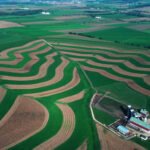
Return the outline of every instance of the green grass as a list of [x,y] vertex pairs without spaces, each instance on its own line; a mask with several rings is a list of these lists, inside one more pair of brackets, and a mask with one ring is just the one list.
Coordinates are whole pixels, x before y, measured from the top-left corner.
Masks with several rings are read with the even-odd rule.
[[11,150],[28,149],[32,149],[36,146],[37,146],[41,143],[48,139],[56,134],[59,129],[60,129],[63,118],[62,114],[58,107],[55,106],[57,105],[52,104],[48,98],[46,102],[46,100],[42,101],[39,102],[42,103],[47,109],[50,115],[48,122],[46,126],[43,130],[36,134],[32,136],[26,140],[18,144],[11,148],[10,148]]
[[112,123],[117,119],[113,117],[107,113],[99,110],[95,108],[93,108],[94,115],[97,120],[103,124],[108,125]]
[[147,141],[141,140],[142,139],[135,137],[137,138],[132,139],[132,141],[140,145],[146,149],[147,150],[149,150],[150,146],[150,143],[148,139]]
[[119,28],[107,29],[105,30],[87,33],[84,35],[88,34],[86,35],[91,35],[95,37],[100,38],[107,40],[115,41],[116,43],[118,42],[125,43],[133,45],[146,46],[150,46],[149,44],[150,42],[150,34],[138,31],[131,29],[121,27],[117,27]]

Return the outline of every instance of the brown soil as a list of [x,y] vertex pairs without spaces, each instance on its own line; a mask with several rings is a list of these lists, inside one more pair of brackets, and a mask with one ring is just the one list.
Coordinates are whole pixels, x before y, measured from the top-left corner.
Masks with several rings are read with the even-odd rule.
[[[9,111],[6,115],[6,118],[4,122],[0,127],[0,149],[7,149],[7,148],[17,144],[18,143],[28,138],[34,134],[38,132],[44,128],[48,120],[48,115],[49,117],[47,110],[39,103],[29,98],[25,97],[20,97],[17,101],[17,108],[16,106],[11,108],[11,115],[9,115]],[[9,117],[7,117],[8,114]]]
[[87,150],[87,140],[86,140],[76,149],[79,150]]
[[[141,64],[148,65],[150,65],[150,62],[145,60],[139,56],[138,56],[134,54],[116,54],[106,51],[96,51],[100,54],[104,54],[114,58],[131,58],[135,60]],[[69,52],[61,50],[61,53],[68,55],[78,56],[87,57],[91,57],[95,55],[96,54],[86,54],[80,53],[80,54],[76,52]],[[73,48],[69,48],[70,50]],[[85,52],[87,51],[85,50],[84,50]],[[94,51],[95,50],[91,51],[94,52]]]
[[43,64],[41,66],[39,70],[38,74],[34,75],[35,76],[23,77],[9,76],[1,76],[0,80],[1,79],[7,80],[20,81],[24,81],[35,80],[40,79],[44,77],[45,77],[45,76],[47,73],[47,71],[51,64],[53,64],[54,60],[53,57],[57,55],[57,53],[53,53],[51,54],[46,56],[47,61]]
[[144,77],[144,82],[148,84],[149,86],[150,84],[150,75],[148,75]]
[[0,21],[0,28],[6,28],[17,27],[21,27],[23,26],[17,23],[5,21]]
[[69,56],[70,59],[74,61],[79,61],[77,62],[85,61],[87,59],[80,58],[76,58],[72,56],[72,57]]
[[75,127],[75,115],[73,111],[68,105],[62,104],[56,104],[61,111],[63,115],[63,121],[62,125],[60,129],[55,135],[45,142],[41,144],[37,147],[36,146],[35,150],[39,150],[54,149],[56,148],[63,143],[69,139],[73,132]]
[[83,91],[81,91],[81,92],[71,96],[60,99],[59,102],[68,103],[80,100],[84,97],[85,92]]
[[[100,49],[105,49],[107,52],[107,50],[111,50],[119,53],[132,54],[132,53],[135,54],[143,54],[149,57],[150,57],[150,52],[149,52],[145,50],[146,51],[142,50],[144,51],[134,50],[128,50],[122,49],[124,50],[120,49],[111,47],[103,46],[93,46],[87,45],[89,46],[78,44],[73,44],[63,43],[59,43],[59,45],[64,46],[77,46],[77,48],[72,48],[68,47],[68,48],[73,50],[73,49],[78,51],[78,48],[79,50],[80,52],[80,49],[78,47],[78,46],[82,48],[82,47],[85,48],[90,48],[93,50],[87,50],[83,49],[83,51],[91,52],[89,51],[94,52],[100,53],[99,52],[101,51],[95,50],[94,51],[95,48]],[[67,48],[66,49],[67,51]]]
[[53,18],[56,20],[61,20],[59,21],[66,20],[77,19],[89,17],[85,15],[73,15],[71,16],[61,16]]
[[63,21],[36,21],[32,22],[24,22],[20,24],[27,25],[40,24],[52,24],[61,23]]
[[145,74],[141,74],[129,72],[125,70],[122,69],[116,65],[105,64],[99,63],[101,62],[98,63],[91,60],[88,60],[87,63],[91,65],[100,67],[109,68],[113,69],[114,71],[120,74],[127,75],[125,76],[139,77],[140,78],[141,76],[141,78],[147,75]]
[[12,66],[16,65],[23,60],[21,59],[23,58],[17,58],[16,56],[17,59],[11,61],[7,60],[4,60],[0,61],[0,64],[12,65]]
[[7,91],[5,88],[1,87],[0,88],[0,104],[2,102],[3,98],[4,98]]
[[89,54],[77,53],[71,52],[61,51],[62,54],[73,55],[77,56],[81,56],[82,58],[82,56],[85,57],[92,57],[93,55],[94,54]]
[[[37,41],[33,41],[22,46],[14,48],[7,49],[3,51],[0,53],[2,58],[4,59],[9,58],[8,53],[12,51],[17,50],[24,49],[31,46],[32,45],[38,42],[44,42],[41,40],[35,40]],[[29,49],[25,51],[27,51],[36,50],[37,48],[35,45],[35,50],[33,47],[32,49],[28,48]],[[38,44],[40,45],[36,45],[39,46],[39,48],[44,45],[42,44],[43,45]]]
[[109,131],[100,125],[96,124],[97,129],[99,138],[102,148],[102,150],[136,150],[134,149],[140,150],[144,150],[144,148],[143,148],[139,145],[129,141],[124,140],[119,137],[113,133]]
[[142,67],[140,67],[136,66],[130,62],[128,61],[124,62],[125,65],[130,68],[138,71],[150,71],[150,68],[146,67],[148,68]]
[[107,77],[108,78],[118,81],[124,82],[130,87],[136,91],[138,91],[138,92],[148,96],[150,96],[150,90],[144,88],[136,84],[134,81],[120,77],[117,76],[109,73],[106,71],[105,70],[92,68],[85,66],[82,65],[82,68],[87,71],[97,72],[98,73],[102,75]]
[[150,29],[150,25],[148,24],[144,24],[142,25],[135,25],[127,27],[132,29],[141,31],[148,30]]
[[[38,52],[33,52],[33,55],[31,52],[31,55],[30,53],[31,59],[30,61],[26,63],[24,67],[20,69],[12,68],[0,67],[0,71],[10,72],[17,73],[25,73],[29,72],[33,65],[37,63],[39,61],[37,56],[35,55],[45,53],[51,49],[50,47],[46,48],[45,49]],[[16,56],[21,59],[24,57],[20,54],[20,53],[24,51],[24,50],[21,51],[16,53]],[[39,48],[39,45],[38,47],[34,47],[34,51],[35,50],[37,50],[35,48]],[[26,50],[27,51],[30,49]],[[33,51],[33,48],[32,49]]]
[[[19,55],[22,56],[21,53],[24,53],[24,52],[30,52],[32,54],[33,53],[34,56],[36,53],[38,54],[38,53],[40,54],[41,53],[41,51],[45,51],[45,49],[44,50],[41,50],[37,52],[32,52],[32,51],[35,51],[37,50],[46,44],[45,43],[41,43],[32,48],[24,49],[23,50],[18,50],[17,52],[14,53]],[[48,46],[49,50],[51,49]],[[47,48],[46,48],[46,51],[47,51]],[[32,52],[32,53],[31,52]],[[34,53],[35,53],[35,54]],[[34,59],[34,58],[33,59]]]
[[52,95],[61,93],[71,89],[76,86],[80,83],[80,78],[78,74],[76,67],[73,72],[73,77],[71,81],[67,84],[63,86],[56,89],[46,91],[37,93],[27,94],[26,93],[27,96],[38,97],[43,97]]
[[[31,85],[24,84],[20,85],[19,83],[18,85],[12,84],[7,84],[6,86],[10,88],[11,89],[33,89],[40,88],[42,87],[51,85],[58,82],[62,80],[64,76],[64,70],[69,63],[69,61],[63,58],[62,59],[62,63],[56,68],[55,72],[55,76],[51,79],[47,81],[34,84],[29,84]],[[43,75],[46,76],[46,75],[47,74]],[[45,73],[47,73],[46,71]]]
[[125,60],[120,60],[122,59],[118,60],[120,59],[109,59],[102,57],[104,56],[97,56],[99,55],[95,56],[95,58],[97,58],[99,60],[109,62],[115,62],[122,63],[128,67],[129,68],[134,69],[132,70],[145,71],[150,71],[150,68],[148,68],[140,67],[136,66],[130,62]]

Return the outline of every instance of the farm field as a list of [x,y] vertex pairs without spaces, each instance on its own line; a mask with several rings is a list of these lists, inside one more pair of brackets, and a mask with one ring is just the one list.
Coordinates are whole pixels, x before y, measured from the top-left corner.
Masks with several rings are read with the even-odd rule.
[[[0,131],[1,137],[0,148],[22,149],[27,145],[29,149],[35,148],[36,149],[46,148],[50,147],[57,148],[61,145],[65,148],[70,147],[74,149],[80,146],[85,140],[90,149],[98,146],[93,139],[96,139],[97,135],[95,126],[91,119],[89,119],[90,114],[88,109],[83,106],[87,105],[94,91],[90,86],[80,67],[75,63],[62,56],[45,42],[44,40],[38,40],[29,43],[21,47],[6,50],[1,53],[0,69],[1,73],[1,91],[5,91],[3,95],[1,95],[1,102],[0,107],[4,109],[0,109],[1,118]],[[69,145],[70,141],[72,143],[80,134],[80,139],[73,145]],[[7,99],[11,94],[11,98]],[[39,139],[40,136],[44,137]]]
[[[0,5],[0,38],[0,68],[0,149],[20,150],[22,149],[29,150],[33,149],[42,150],[54,149],[67,150],[68,148],[73,150],[77,149],[82,150],[111,150],[120,149],[121,145],[127,146],[124,149],[137,149],[141,150],[146,149],[150,146],[150,142],[141,141],[140,139],[134,139],[131,141],[126,141],[115,135],[94,121],[90,109],[90,103],[94,94],[98,93],[103,95],[108,92],[108,96],[117,101],[107,100],[102,102],[102,106],[105,110],[100,110],[95,107],[93,110],[98,121],[102,124],[108,125],[115,121],[118,116],[112,115],[107,109],[111,108],[115,109],[121,105],[131,105],[136,109],[145,108],[150,112],[150,43],[149,20],[144,20],[137,22],[135,14],[132,12],[132,8],[123,8],[127,5],[121,7],[117,4],[107,3],[102,4],[67,4],[58,5],[50,4],[20,4]],[[48,11],[48,16],[42,13]],[[143,8],[139,9],[143,15]],[[117,145],[118,141],[121,144]]]

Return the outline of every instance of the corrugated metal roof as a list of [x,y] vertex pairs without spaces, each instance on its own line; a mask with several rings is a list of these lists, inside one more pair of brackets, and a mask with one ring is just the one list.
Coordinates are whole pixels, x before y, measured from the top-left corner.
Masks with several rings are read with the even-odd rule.
[[129,130],[125,127],[121,125],[120,124],[117,128],[121,133],[125,134],[129,133]]
[[134,122],[139,125],[147,129],[150,129],[150,124],[145,123],[147,122],[141,121],[141,120],[134,117],[131,117],[130,120],[132,122]]

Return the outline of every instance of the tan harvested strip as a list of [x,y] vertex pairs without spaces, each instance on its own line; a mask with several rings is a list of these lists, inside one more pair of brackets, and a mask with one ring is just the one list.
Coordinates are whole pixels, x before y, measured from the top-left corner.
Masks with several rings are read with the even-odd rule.
[[[38,59],[34,59],[38,53],[39,54],[45,53],[51,49],[50,47],[46,48],[45,49],[35,53],[32,55],[31,54],[31,59],[27,64],[26,63],[24,67],[20,69],[12,68],[0,67],[0,71],[10,72],[15,73],[26,73],[30,71],[31,67],[39,61]],[[15,54],[19,55],[16,57],[21,57],[23,56],[18,53]]]
[[[146,65],[150,65],[150,61],[147,61],[140,57],[140,56],[134,54],[130,55],[132,54],[115,54],[108,51],[101,51],[103,50],[97,52],[100,54],[104,54],[110,56],[108,57],[113,57],[114,59],[117,58],[131,58],[137,61],[138,63]],[[80,54],[77,52],[70,52],[61,50],[62,55],[63,54],[75,56],[79,56],[82,57],[80,56],[85,57],[93,57],[94,55],[94,58],[96,54],[97,56],[97,54],[93,53],[95,51],[93,49],[92,51],[93,54],[85,54],[81,53],[83,51],[80,51]]]
[[22,61],[22,57],[21,59],[19,58],[17,58],[17,59],[9,61],[7,60],[8,61],[4,60],[6,61],[0,61],[0,64],[12,65],[16,65],[17,64],[21,61]]
[[116,72],[120,74],[127,75],[125,76],[139,77],[139,78],[142,77],[146,76],[146,74],[141,74],[129,72],[122,69],[116,65],[104,64],[98,63],[91,60],[88,60],[87,63],[88,64],[99,67],[110,68],[114,70]]
[[26,94],[27,96],[36,97],[42,97],[49,96],[60,93],[64,92],[71,89],[76,86],[80,83],[80,78],[78,74],[76,67],[73,72],[73,77],[71,81],[67,84],[63,86],[56,89],[46,91],[37,93],[30,94]]
[[79,150],[87,150],[87,139],[76,149]]
[[26,139],[40,131],[44,128],[48,120],[49,116],[48,112],[40,103],[33,100],[29,98],[25,97],[19,97],[19,99],[17,101],[17,106],[13,106],[15,107],[11,108],[12,112],[13,113],[9,112],[8,114],[7,121],[6,119],[4,124],[0,126],[0,149],[7,149]]
[[148,68],[140,67],[136,66],[130,62],[126,60],[122,60],[108,59],[101,56],[98,56],[97,54],[96,58],[101,61],[111,62],[115,62],[122,63],[129,68],[134,69],[132,70],[145,71],[150,71],[150,68]]
[[62,125],[60,129],[53,137],[36,147],[35,150],[46,150],[50,149],[52,150],[56,148],[62,144],[70,138],[74,130],[75,126],[75,115],[73,111],[68,105],[60,104],[56,104],[62,112],[63,116],[63,120]]
[[23,68],[19,69],[13,68],[9,68],[1,67],[0,70],[1,71],[15,73],[25,73],[29,72],[31,67],[39,61],[37,60],[30,60]]
[[150,65],[150,61],[147,61],[140,57],[141,56],[127,54],[115,54],[110,52],[102,51],[99,53],[102,54],[100,53],[105,54],[111,57],[118,58],[131,58],[137,61],[138,63],[146,65]]
[[127,83],[129,87],[130,87],[136,91],[137,91],[145,95],[150,96],[150,90],[144,88],[136,84],[134,81],[120,77],[119,77],[115,75],[113,75],[104,70],[101,69],[97,69],[85,66],[82,66],[83,69],[87,71],[96,72],[113,80],[119,81]]
[[69,56],[70,59],[74,61],[80,61],[78,62],[84,61],[87,59],[79,58],[71,57]]
[[146,82],[149,86],[150,84],[150,75],[146,76],[144,78],[145,84]]
[[[142,54],[147,56],[150,57],[150,52],[146,50],[145,51],[133,50],[123,50],[115,48],[103,46],[93,46],[87,45],[89,46],[78,44],[73,44],[63,43],[59,43],[59,45],[64,46],[76,46],[78,49],[78,47],[85,48],[89,48],[94,49],[95,48],[99,49],[110,50],[115,52],[129,54],[127,53],[132,54],[132,53],[135,54],[133,53],[138,54]],[[72,50],[77,48],[70,48],[68,49],[72,49]],[[88,53],[90,50],[87,50]],[[93,51],[92,49],[91,52]],[[60,46],[59,48],[61,48]],[[96,53],[96,50],[95,51]]]
[[104,150],[143,150],[145,149],[141,146],[137,144],[130,141],[125,140],[116,135],[107,129],[106,129],[103,127],[97,124],[96,125],[98,134],[100,143],[101,143],[101,149]]
[[124,66],[125,65],[130,68],[135,70],[142,71],[150,71],[150,68],[140,67],[136,66],[130,62],[129,61],[125,61],[127,62],[124,62]]
[[43,87],[51,85],[58,82],[62,80],[64,76],[64,71],[65,67],[69,64],[69,61],[66,59],[62,58],[62,63],[56,68],[55,75],[53,78],[47,81],[34,84],[21,84],[23,85],[17,84],[19,85],[11,84],[7,84],[5,85],[11,89],[34,89]]
[[59,102],[68,103],[80,100],[84,97],[85,92],[83,91],[80,92],[74,95],[60,99]]
[[43,50],[36,52],[30,53],[29,56],[33,59],[39,59],[39,57],[37,55],[49,52],[51,48],[52,47],[48,47]]
[[77,56],[90,57],[94,55],[92,54],[87,54],[77,53],[71,52],[61,51],[62,54],[73,55]]
[[[44,42],[41,40],[36,40],[38,41],[33,41],[22,46],[14,48],[12,48],[5,50],[4,51],[0,53],[1,58],[6,58],[4,59],[9,58],[8,55],[9,52],[12,51],[16,50],[23,49],[32,45],[35,43],[40,42]],[[28,51],[35,50],[36,50],[38,46],[39,48],[44,45],[46,44],[42,43],[40,44],[39,44],[36,46],[30,49],[29,47]],[[42,45],[41,46],[41,44],[42,44]],[[25,49],[25,51],[26,51],[26,50]]]
[[41,66],[39,70],[39,73],[33,76],[26,77],[22,77],[10,76],[1,76],[0,80],[1,79],[9,80],[18,81],[24,81],[35,80],[40,79],[44,77],[45,77],[45,76],[47,73],[48,69],[51,64],[53,64],[54,60],[53,57],[57,55],[57,53],[53,53],[51,54],[46,56],[47,61],[43,64]]
[[[43,50],[41,50],[37,52],[32,52],[32,51],[38,50],[41,47],[45,45],[45,43],[41,43],[41,44],[35,46],[35,47],[32,48],[26,49],[25,50],[19,50],[13,54],[15,54],[16,58],[24,58],[21,53],[23,53],[23,52],[30,52],[29,54],[30,54],[30,56],[32,59],[37,59],[37,57],[35,57],[37,54],[40,54],[43,53],[43,51],[46,53],[48,51],[51,49],[48,47]],[[32,52],[32,53],[31,52]]]
[[0,88],[0,104],[2,102],[3,98],[4,98],[7,91],[5,88],[1,87]]
[[111,62],[115,62],[120,63],[126,61],[124,60],[109,59],[102,56],[97,55],[94,57],[101,61]]

